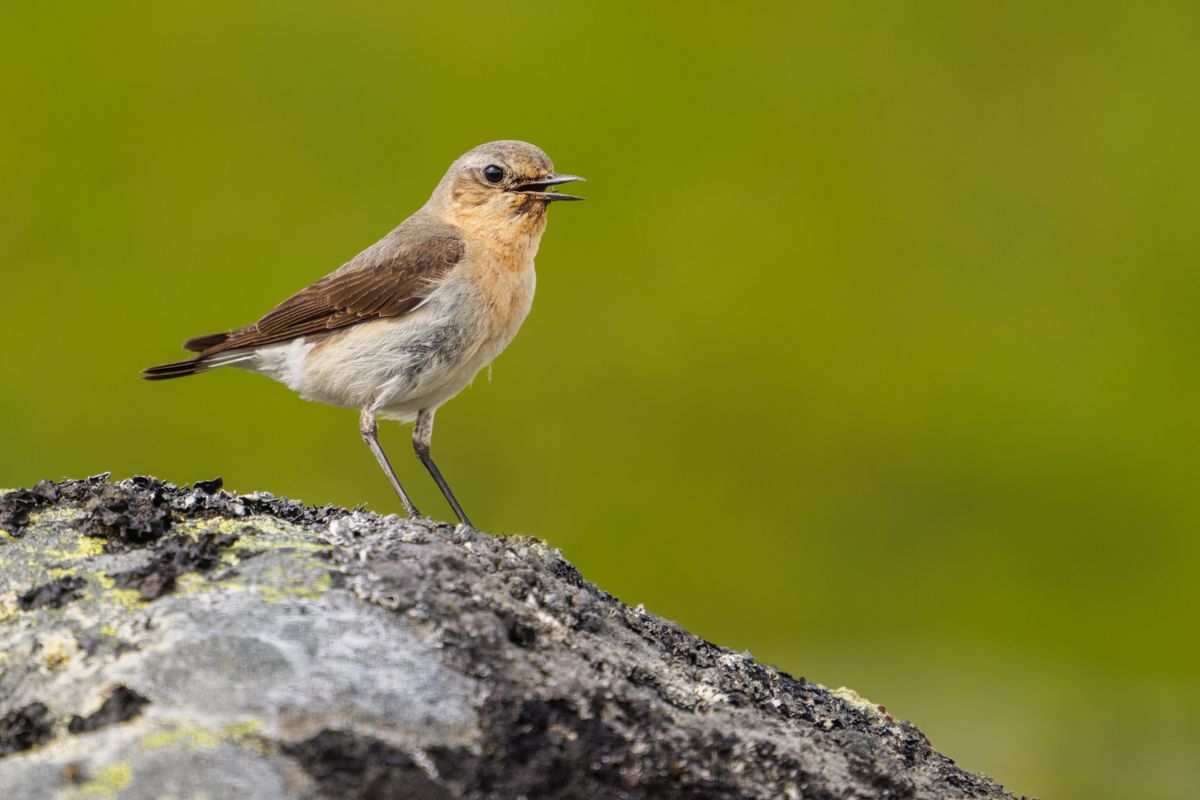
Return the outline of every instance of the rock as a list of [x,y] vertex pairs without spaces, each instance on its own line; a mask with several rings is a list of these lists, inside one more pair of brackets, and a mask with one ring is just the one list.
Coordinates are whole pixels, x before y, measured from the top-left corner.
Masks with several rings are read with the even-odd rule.
[[648,798],[1011,798],[987,777],[967,774],[932,749],[922,733],[847,690],[830,691],[699,639],[669,621],[623,604],[588,583],[553,549],[532,538],[491,536],[474,530],[328,507],[314,508],[266,494],[232,495],[215,479],[186,489],[143,476],[112,484],[102,476],[0,494],[0,795],[9,800],[60,798],[587,798],[593,800]]

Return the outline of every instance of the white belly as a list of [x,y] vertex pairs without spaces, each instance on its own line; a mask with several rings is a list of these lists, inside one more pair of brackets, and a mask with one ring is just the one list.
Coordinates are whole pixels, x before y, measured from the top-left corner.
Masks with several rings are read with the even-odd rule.
[[532,304],[534,285],[533,269],[528,269],[527,276],[515,276],[509,311],[497,320],[494,303],[486,302],[473,281],[456,281],[443,284],[419,309],[401,317],[374,320],[339,330],[318,341],[297,340],[260,349],[254,362],[243,366],[280,381],[306,399],[351,408],[373,407],[381,416],[409,422],[423,409],[434,409],[466,387],[480,369],[488,365],[514,337]]

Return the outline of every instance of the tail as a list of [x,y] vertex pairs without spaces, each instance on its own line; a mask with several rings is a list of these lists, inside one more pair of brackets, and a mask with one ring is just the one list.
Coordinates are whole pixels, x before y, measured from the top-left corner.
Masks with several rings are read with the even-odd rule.
[[147,380],[163,380],[197,374],[211,369],[202,358],[197,358],[150,367],[142,371],[141,376]]
[[142,371],[141,375],[144,379],[153,381],[170,379],[197,374],[221,367],[235,364],[254,358],[254,352],[241,351],[219,353],[207,356],[202,355],[186,360],[150,367]]

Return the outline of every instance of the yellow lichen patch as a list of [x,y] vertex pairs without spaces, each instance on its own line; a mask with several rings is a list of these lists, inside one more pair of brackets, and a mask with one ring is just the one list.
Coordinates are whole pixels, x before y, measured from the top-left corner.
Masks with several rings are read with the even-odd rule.
[[106,766],[97,776],[71,791],[68,797],[72,800],[84,800],[88,798],[113,798],[122,790],[129,786],[132,780],[132,767],[128,762]]
[[53,522],[73,519],[83,516],[84,512],[79,508],[68,505],[58,505],[50,508],[34,512],[29,515],[29,527],[35,527],[40,526]]
[[0,623],[1,623],[17,615],[21,611],[17,602],[17,595],[13,590],[0,595]]
[[250,719],[240,722],[227,724],[219,730],[223,739],[265,755],[272,751],[270,747],[260,734],[262,723],[256,719]]
[[118,635],[118,631],[116,627],[112,625],[107,624],[100,627],[100,633],[105,636],[111,637],[115,637]]
[[175,580],[175,594],[191,594],[202,590],[209,583],[203,576],[195,572],[190,572],[179,575]]
[[150,749],[181,745],[190,749],[215,747],[221,740],[217,733],[197,726],[182,726],[169,730],[148,734],[142,738],[141,743],[143,747]]
[[75,546],[72,550],[50,549],[43,551],[48,558],[59,561],[75,561],[103,554],[104,540],[94,537],[81,536],[76,539]]
[[251,534],[242,537],[232,546],[231,550],[235,551],[288,550],[292,550],[302,553],[314,553],[327,551],[331,549],[330,545],[301,538],[281,539]]
[[328,572],[321,571],[317,576],[302,575],[298,576],[287,576],[278,584],[260,584],[257,588],[262,599],[269,603],[277,602],[290,598],[316,599],[324,595],[332,586],[332,580]]
[[302,535],[304,530],[266,515],[252,515],[242,518],[229,518],[186,520],[174,528],[177,532],[195,536],[207,532],[240,535],[238,536],[253,535],[245,530],[250,527],[254,533],[270,536],[293,536]]
[[103,554],[105,541],[101,538],[83,536],[78,539],[76,548],[73,554],[75,558],[82,558],[96,556]]
[[240,521],[245,525],[249,525],[259,532],[265,534],[291,536],[304,535],[304,529],[300,527],[268,515],[251,515]]
[[77,574],[77,569],[68,567],[69,568],[50,568],[48,571],[49,575],[54,578],[58,578],[68,576],[73,576]]
[[210,588],[234,591],[245,591],[250,587],[243,582],[231,578],[222,580],[209,582]]
[[177,526],[174,531],[194,537],[204,533],[235,534],[239,539],[224,553],[249,550],[261,551],[266,550],[289,549],[301,552],[320,552],[329,550],[331,545],[313,541],[310,533],[303,528],[265,515],[253,515],[238,519],[216,519],[186,520]]
[[258,734],[262,727],[262,722],[254,718],[239,722],[227,724],[216,730],[212,730],[195,725],[183,725],[169,730],[148,734],[141,739],[141,743],[144,748],[153,749],[179,745],[190,749],[213,748],[224,742],[228,742],[262,752],[268,749]]
[[116,588],[114,580],[109,576],[99,571],[91,575],[102,588],[101,598],[106,601],[132,609],[139,607],[143,602],[140,594],[137,590]]
[[74,637],[69,631],[51,634],[39,640],[41,646],[38,652],[38,657],[43,666],[49,669],[58,669],[66,666],[82,652]]
[[176,578],[174,593],[179,594],[192,594],[204,591],[220,590],[243,591],[249,588],[246,584],[232,578],[221,580],[212,580],[197,572],[189,572],[181,575]]

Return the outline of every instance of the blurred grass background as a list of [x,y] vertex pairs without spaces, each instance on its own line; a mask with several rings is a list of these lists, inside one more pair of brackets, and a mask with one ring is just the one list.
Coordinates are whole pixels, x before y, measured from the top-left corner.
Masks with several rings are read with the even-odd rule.
[[[139,368],[179,357],[182,338],[245,323],[368,245],[418,207],[453,157],[484,140],[521,137],[545,147],[562,170],[586,174],[588,203],[554,208],[539,259],[539,297],[521,334],[494,370],[440,412],[434,451],[472,516],[487,530],[534,533],[556,544],[598,585],[719,642],[830,686],[848,685],[925,729],[937,748],[1019,792],[1061,798],[1191,798],[1200,779],[1197,490],[1200,203],[1198,9],[1193,3],[833,4],[430,4],[6,3],[0,21],[0,258],[3,335],[0,339],[0,486],[28,485],[45,476],[149,472],[180,483],[223,474],[229,487],[395,512],[399,506],[357,434],[355,413],[304,403],[268,380],[231,370],[157,386],[137,380]],[[390,423],[382,437],[423,510],[450,515],[409,450],[407,430]]]

